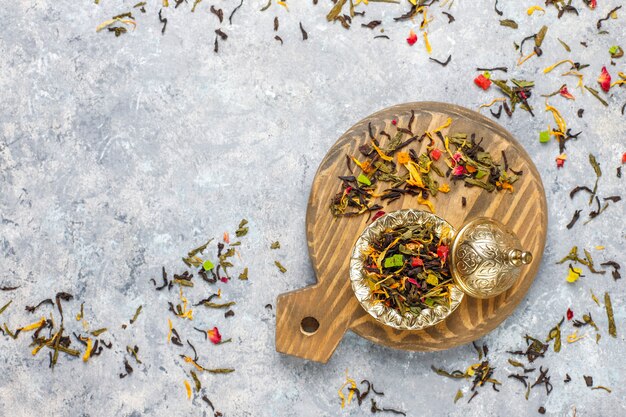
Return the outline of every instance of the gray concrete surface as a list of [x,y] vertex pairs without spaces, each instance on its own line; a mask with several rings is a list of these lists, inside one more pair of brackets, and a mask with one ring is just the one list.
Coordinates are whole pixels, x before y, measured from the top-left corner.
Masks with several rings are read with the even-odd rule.
[[[231,24],[221,24],[208,11],[211,4],[224,8],[227,16],[238,2],[231,0],[203,1],[191,15],[189,3],[163,13],[169,20],[166,36],[161,36],[157,0],[149,1],[146,15],[136,11],[138,30],[120,37],[94,31],[99,23],[130,8],[135,2],[121,1],[17,0],[0,6],[0,217],[0,285],[22,285],[16,292],[0,292],[0,306],[13,297],[15,302],[0,318],[14,328],[33,320],[22,307],[65,289],[78,297],[66,307],[71,320],[82,300],[92,328],[109,326],[115,347],[87,363],[63,357],[55,370],[48,370],[46,353],[32,358],[27,338],[0,338],[0,416],[56,415],[79,416],[210,415],[200,398],[188,401],[182,383],[189,366],[180,361],[177,348],[165,344],[168,295],[155,292],[148,280],[158,276],[161,266],[181,272],[180,256],[206,238],[233,231],[242,217],[250,219],[250,231],[241,248],[242,263],[250,267],[250,281],[221,284],[226,298],[237,300],[236,316],[225,320],[220,312],[196,312],[195,326],[218,326],[232,344],[209,346],[189,325],[176,325],[198,348],[208,366],[235,366],[232,375],[201,375],[206,394],[226,416],[370,416],[368,404],[340,409],[337,394],[347,368],[355,379],[368,378],[387,393],[379,405],[400,407],[411,416],[534,416],[541,405],[553,416],[601,416],[626,415],[625,282],[587,273],[574,286],[565,283],[566,265],[554,265],[574,245],[589,248],[603,244],[605,251],[592,250],[597,264],[611,258],[625,265],[624,202],[611,206],[599,219],[565,230],[575,208],[587,208],[582,197],[570,200],[567,192],[576,185],[592,183],[593,174],[586,157],[592,151],[605,170],[598,189],[604,196],[624,193],[623,182],[614,173],[626,148],[626,117],[620,114],[626,92],[615,87],[607,96],[608,109],[575,88],[575,78],[561,78],[558,71],[544,76],[540,69],[566,57],[592,66],[584,71],[586,83],[593,85],[602,65],[609,65],[608,47],[626,40],[624,13],[604,24],[609,33],[597,36],[596,21],[620,1],[599,0],[596,12],[574,0],[582,15],[567,15],[557,22],[555,10],[527,17],[528,2],[500,2],[505,16],[521,23],[518,31],[500,26],[491,2],[455,1],[450,11],[457,19],[449,26],[438,5],[433,6],[430,38],[436,59],[453,58],[445,69],[429,61],[421,40],[412,48],[403,40],[420,22],[392,22],[406,6],[370,3],[350,32],[324,19],[330,4],[289,3],[289,12],[276,4],[261,14],[262,0],[246,0]],[[543,177],[549,204],[549,236],[543,263],[533,286],[514,314],[484,340],[502,386],[500,394],[487,387],[468,405],[470,382],[445,379],[431,372],[431,364],[460,370],[477,361],[471,345],[436,353],[406,353],[377,346],[348,333],[328,364],[322,365],[280,355],[274,351],[274,315],[264,307],[279,294],[314,282],[304,236],[304,218],[309,188],[319,161],[335,140],[357,120],[388,105],[417,100],[447,101],[475,109],[497,95],[494,88],[486,94],[474,87],[475,66],[514,65],[518,56],[512,44],[537,31],[543,23],[550,25],[542,56],[510,71],[509,76],[536,80],[535,119],[521,111],[499,121],[525,145]],[[510,379],[506,350],[522,347],[525,332],[543,338],[570,306],[578,318],[590,310],[603,336],[596,345],[593,331],[581,329],[588,337],[537,363],[549,366],[554,390],[548,398],[539,388],[526,401],[521,383]],[[554,160],[558,153],[557,143],[539,144],[538,132],[553,122],[538,94],[550,93],[566,81],[577,101],[552,98],[574,131],[583,130],[581,137],[568,145],[565,168],[557,170]],[[606,290],[612,294],[618,338],[608,336],[605,311],[591,302],[590,289],[601,298]],[[144,362],[131,377],[119,380],[126,344],[138,344]],[[371,39],[377,33],[358,25],[379,18],[391,40]],[[613,388],[612,394],[586,388],[582,375],[592,375],[595,383]],[[213,54],[214,29],[221,27],[229,36]],[[140,303],[145,310],[133,327],[121,330]],[[279,15],[283,46],[274,40],[273,17]],[[614,78],[626,61],[622,58],[609,68]],[[302,21],[310,39],[302,43],[298,22]],[[289,268],[284,275],[275,270],[274,258]],[[460,387],[466,396],[456,406],[452,399]],[[270,253],[269,242],[279,239],[283,248]],[[570,55],[558,44],[557,36],[572,46]],[[582,120],[574,115],[578,108],[586,109]],[[574,380],[563,384],[565,372]]]

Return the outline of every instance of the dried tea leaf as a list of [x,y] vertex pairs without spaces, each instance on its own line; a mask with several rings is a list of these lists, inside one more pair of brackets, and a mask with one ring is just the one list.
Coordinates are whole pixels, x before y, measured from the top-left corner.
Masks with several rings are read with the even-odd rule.
[[463,396],[463,392],[459,389],[456,394],[454,399],[454,403],[456,404],[458,400],[462,398]]
[[238,278],[241,280],[248,280],[248,269],[246,266],[241,274],[240,274]]
[[537,34],[535,38],[535,44],[537,47],[541,47],[542,44],[546,34],[548,30],[548,27],[544,25]]
[[341,13],[342,9],[345,4],[347,0],[338,0],[330,11],[327,15],[326,17],[328,21],[333,21],[337,19],[337,18]]
[[502,26],[509,27],[513,29],[518,29],[518,25],[514,20],[508,19],[503,19],[505,20],[500,20],[500,25]]
[[284,273],[288,270],[278,261],[274,261],[275,264],[278,268],[281,273]]
[[371,21],[367,24],[363,24],[360,26],[365,27],[371,29],[373,29],[378,26],[382,23],[380,20],[374,20],[372,21]]
[[248,224],[248,221],[246,219],[242,219],[236,231],[236,235],[237,237],[241,237],[247,235],[249,229],[246,225]]
[[557,38],[557,39],[563,47],[567,52],[571,52],[571,48],[563,41],[561,39]]
[[608,319],[608,330],[610,335],[615,338],[616,336],[616,327],[615,323],[613,310],[611,301],[610,296],[608,292],[605,292],[605,298],[604,296],[605,306],[606,310]]

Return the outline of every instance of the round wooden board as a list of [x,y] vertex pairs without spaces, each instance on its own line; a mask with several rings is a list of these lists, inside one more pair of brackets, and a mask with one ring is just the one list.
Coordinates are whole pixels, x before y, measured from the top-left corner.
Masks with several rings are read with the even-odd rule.
[[[312,286],[280,295],[277,301],[276,348],[279,352],[326,363],[348,329],[376,343],[404,350],[429,351],[446,349],[478,339],[498,326],[515,308],[523,298],[532,283],[541,262],[547,231],[547,207],[544,189],[538,172],[528,154],[509,132],[491,120],[475,112],[455,105],[433,102],[419,102],[399,105],[378,112],[362,120],[346,132],[329,151],[321,163],[312,186],[306,220],[309,253],[318,282]],[[431,197],[437,213],[459,230],[464,223],[478,216],[492,217],[502,222],[521,239],[523,249],[533,252],[534,260],[522,272],[520,279],[505,293],[492,299],[480,300],[466,296],[455,312],[444,321],[433,327],[418,331],[397,330],[379,323],[360,306],[353,293],[349,279],[349,259],[354,244],[368,222],[367,216],[333,218],[329,208],[332,197],[341,190],[339,175],[349,175],[345,155],[360,156],[358,146],[370,142],[368,127],[370,123],[374,134],[385,145],[385,139],[379,136],[383,130],[393,137],[397,127],[409,128],[417,137],[444,124],[449,117],[453,123],[441,132],[445,135],[457,133],[476,134],[476,139],[498,162],[504,150],[511,168],[523,171],[523,175],[514,185],[514,193],[499,191],[489,192],[477,187],[468,188],[457,182],[451,185],[451,192]],[[386,212],[407,208],[426,208],[417,204],[416,197],[407,196],[384,206]],[[429,140],[410,144],[411,149],[422,152]],[[412,110],[415,116],[412,126],[408,126]],[[467,205],[462,207],[462,197],[466,197]]]

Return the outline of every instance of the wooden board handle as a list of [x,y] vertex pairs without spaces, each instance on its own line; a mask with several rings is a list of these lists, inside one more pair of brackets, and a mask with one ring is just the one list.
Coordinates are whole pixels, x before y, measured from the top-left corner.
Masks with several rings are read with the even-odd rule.
[[[283,353],[319,362],[326,363],[336,348],[352,321],[355,313],[360,307],[348,282],[347,285],[336,286],[319,284],[279,295],[277,299],[276,334],[276,350]],[[342,278],[348,281],[346,277]]]

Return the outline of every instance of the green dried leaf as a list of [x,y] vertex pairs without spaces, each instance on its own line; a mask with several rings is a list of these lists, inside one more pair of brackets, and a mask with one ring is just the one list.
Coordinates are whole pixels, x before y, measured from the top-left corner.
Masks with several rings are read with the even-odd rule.
[[327,15],[326,17],[328,21],[333,21],[337,19],[337,18],[341,13],[342,9],[345,4],[347,0],[338,0]]
[[231,306],[236,304],[237,303],[233,301],[225,303],[216,303],[210,302],[206,301],[208,302],[203,302],[202,305],[208,308],[220,309],[227,308]]
[[492,184],[483,182],[479,180],[472,178],[465,178],[464,181],[469,184],[476,186],[477,186],[486,190],[489,192],[491,192],[495,190],[495,186]]
[[529,88],[534,87],[535,84],[534,81],[520,80],[515,79],[511,79],[511,82],[521,88]]
[[140,305],[136,310],[136,311],[133,317],[130,321],[130,324],[132,324],[136,321],[142,310],[143,305]]
[[601,177],[602,176],[602,172],[600,166],[595,157],[593,154],[589,154],[589,161],[593,168],[597,177]]
[[188,253],[188,258],[191,258],[200,253],[202,253],[213,240],[214,239],[209,239],[206,243],[194,249],[193,249],[189,252]]
[[404,263],[404,256],[400,254],[397,254],[390,257],[389,257],[384,260],[384,268],[402,267]]
[[14,300],[11,300],[1,308],[0,309],[0,314],[2,314],[9,306],[13,301]]
[[605,292],[604,301],[608,319],[608,331],[611,336],[615,338],[616,336],[616,327],[615,323],[613,310],[611,301],[610,296],[608,292]]
[[567,52],[571,52],[571,48],[563,41],[561,39],[557,38],[560,43]]
[[559,352],[561,348],[561,336],[560,325],[564,322],[564,317],[556,326],[551,329],[547,338],[546,341],[547,342],[554,340],[554,344],[553,348],[555,352]]
[[249,223],[248,222],[246,219],[242,219],[237,230],[236,231],[236,235],[237,237],[241,237],[247,235],[249,228],[245,226]]
[[535,44],[537,47],[541,47],[542,44],[546,34],[548,30],[548,27],[544,25],[537,34],[535,38]]
[[209,260],[206,260],[202,265],[204,270],[207,271],[211,270],[214,268],[214,264]]
[[518,25],[514,20],[508,19],[503,19],[505,20],[500,20],[500,25],[514,29],[518,29]]
[[96,337],[109,330],[106,328],[100,328],[102,329],[95,330],[91,332],[91,336],[92,335]]
[[357,181],[362,184],[369,186],[371,185],[371,181],[370,180],[367,176],[362,173],[357,177]]
[[194,382],[196,391],[197,392],[201,391],[202,385],[196,374],[194,370],[191,370],[190,373]]
[[248,269],[246,266],[241,274],[240,274],[238,278],[241,280],[248,280]]
[[456,404],[458,400],[462,398],[463,396],[463,392],[459,389],[456,394],[454,399],[454,403]]
[[277,266],[281,273],[284,273],[288,270],[278,261],[274,261],[275,265]]
[[598,91],[593,88],[586,85],[584,85],[584,88],[588,90],[594,97],[600,101],[603,105],[608,107],[608,102],[607,102],[600,96]]

